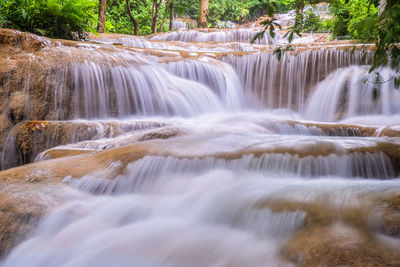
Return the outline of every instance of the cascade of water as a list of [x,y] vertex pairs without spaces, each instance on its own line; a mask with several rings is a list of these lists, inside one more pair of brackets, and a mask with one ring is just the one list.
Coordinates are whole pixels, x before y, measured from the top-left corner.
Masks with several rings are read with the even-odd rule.
[[144,65],[127,67],[119,66],[105,68],[89,62],[81,64],[73,64],[72,68],[74,72],[75,108],[75,117],[92,118],[103,118],[111,116],[127,116],[132,114],[149,115],[161,114],[166,115],[171,115],[178,114],[184,116],[196,115],[208,111],[216,111],[220,109],[221,105],[215,94],[208,88],[197,83],[188,80],[180,79],[169,74],[163,70],[150,65]]
[[118,38],[96,37],[91,39],[92,42],[98,42],[108,44],[122,44],[128,46],[140,48],[157,49],[180,50],[190,50],[195,51],[199,49],[193,45],[188,45],[185,43],[178,45],[174,45],[170,43],[164,42],[157,42],[149,40],[143,37],[135,36],[122,36]]
[[[1,155],[0,168],[2,170],[6,169],[12,166],[17,166],[16,162],[18,162],[17,158],[19,155],[16,148],[17,136],[17,127],[13,127],[7,136],[3,148]],[[7,163],[11,161],[11,164]]]
[[267,107],[272,108],[284,108],[303,111],[305,107],[305,102],[313,87],[315,85],[326,77],[337,68],[360,64],[362,62],[363,52],[359,51],[351,52],[339,49],[331,49],[315,50],[311,49],[306,51],[302,51],[294,55],[289,53],[284,53],[280,62],[275,54],[269,53],[254,53],[242,56],[231,55],[221,58],[221,60],[230,64],[236,70],[245,90],[246,94]]
[[[341,118],[372,114],[382,114],[386,115],[397,114],[400,112],[400,92],[395,89],[392,78],[395,73],[388,68],[385,68],[379,72],[383,83],[374,83],[375,74],[368,74],[368,66],[353,66],[347,68],[339,69],[331,74],[323,81],[318,85],[308,101],[305,113],[305,117],[315,120],[335,121]],[[374,97],[374,90],[377,90],[377,97]]]
[[[245,42],[249,43],[252,39],[259,31],[258,29],[234,29],[230,30],[204,31],[197,30],[181,31],[154,35],[148,38],[154,40],[173,41],[196,42]],[[273,40],[269,34],[265,34],[264,37],[255,41],[256,44],[261,44],[266,45],[277,44],[281,42],[285,42],[278,33]]]
[[207,86],[212,89],[225,104],[232,109],[237,109],[245,105],[244,100],[243,88],[235,72],[230,65],[213,59],[203,57],[199,60],[182,60],[169,63],[165,65],[167,71],[179,77],[198,82]]
[[[153,63],[142,57],[131,53],[112,54],[103,52],[92,51],[87,54],[97,57],[95,62],[86,60],[80,62],[72,61],[69,68],[70,72],[66,74],[64,69],[58,76],[60,78],[54,91],[55,111],[57,119],[64,119],[72,117],[79,118],[93,118],[122,117],[134,114],[145,115],[173,115],[190,116],[222,109],[228,106],[237,108],[240,103],[238,99],[241,92],[234,92],[241,89],[240,87],[232,88],[225,86],[225,88],[212,88],[220,91],[214,92],[207,87],[197,82],[186,79],[179,78],[168,73],[157,63]],[[235,79],[235,75],[229,67],[220,64],[219,71],[222,77],[226,77],[226,85],[233,84],[229,79]],[[213,77],[206,77],[199,81],[205,82]],[[217,92],[223,98],[218,100]],[[71,107],[66,110],[66,106]],[[68,89],[72,86],[72,90]]]
[[[358,181],[334,179],[319,179],[306,182],[300,179],[275,179],[246,173],[239,175],[233,172],[219,170],[189,177],[171,176],[154,184],[143,194],[126,194],[112,197],[100,196],[78,195],[77,199],[49,214],[43,221],[34,237],[17,247],[4,262],[5,267],[38,266],[97,266],[101,264],[107,266],[220,266],[221,261],[225,266],[263,266],[266,262],[270,266],[292,266],[279,256],[282,247],[291,235],[306,225],[306,220],[324,217],[324,222],[330,222],[330,217],[323,215],[333,210],[362,210],[377,193],[389,194],[400,188],[396,182]],[[311,206],[312,214],[300,209],[291,209],[290,203],[300,203],[305,207]],[[334,228],[329,228],[324,234],[335,236]],[[352,242],[359,242],[358,235],[348,236]],[[274,205],[274,201],[284,200],[282,208]]]
[[256,51],[256,48],[260,45],[254,45],[247,42],[229,42],[221,43],[199,42],[196,43],[179,41],[167,41],[147,39],[142,37],[134,36],[115,36],[109,37],[105,36],[99,37],[92,37],[90,41],[99,43],[110,44],[120,44],[124,45],[138,48],[171,50],[180,51],[193,51],[216,52],[241,51]]
[[173,23],[172,31],[173,30],[186,30],[188,26],[187,23],[183,22],[185,21],[174,20]]
[[[400,144],[398,123],[391,116],[381,121],[381,125],[392,125],[392,137],[379,137],[384,128],[362,126],[363,117],[358,124],[311,122],[303,119],[327,121],[367,114],[400,114],[400,92],[394,90],[392,82],[378,85],[378,100],[371,99],[376,84],[362,81],[368,68],[358,65],[370,63],[370,55],[363,61],[363,53],[357,50],[353,53],[334,47],[327,49],[309,49],[299,48],[297,52],[283,54],[281,62],[270,52],[219,54],[201,53],[197,51],[215,49],[219,44],[205,48],[196,43],[174,44],[156,40],[247,42],[256,30],[241,29],[225,31],[186,31],[155,35],[147,39],[134,37],[118,40],[130,46],[175,50],[193,50],[198,52],[156,51],[89,43],[44,49],[33,56],[32,67],[20,79],[16,96],[23,99],[26,118],[39,106],[32,104],[32,98],[42,93],[34,84],[46,84],[45,98],[38,98],[51,103],[44,110],[56,119],[85,118],[89,119],[119,117],[114,121],[21,122],[9,132],[2,154],[2,168],[17,153],[16,144],[21,139],[25,150],[62,145],[38,154],[38,162],[1,173],[0,196],[0,211],[11,209],[2,200],[13,194],[24,195],[33,183],[37,188],[55,182],[66,194],[65,204],[45,215],[36,232],[12,251],[0,265],[6,267],[155,266],[283,266],[308,265],[325,266],[319,259],[333,255],[346,260],[341,266],[360,258],[369,265],[372,258],[368,252],[372,251],[383,264],[400,262],[397,243],[389,238],[398,233],[398,204],[399,180]],[[23,199],[17,206],[16,219],[6,220],[0,212],[0,236],[30,214]],[[44,72],[45,79],[34,74],[36,57],[47,57],[63,58],[63,64],[55,59]],[[90,155],[61,153],[48,161],[60,149],[72,151],[82,149],[90,150]],[[385,81],[394,74],[385,68],[379,72]],[[260,43],[269,44],[280,41],[267,36]],[[280,110],[245,109],[262,106]],[[13,94],[13,84],[6,87]],[[133,115],[146,116],[132,120]]]
[[133,163],[128,167],[127,173],[112,180],[102,177],[89,175],[78,180],[69,178],[65,181],[82,191],[99,194],[144,193],[148,193],[149,188],[153,188],[154,184],[159,180],[175,175],[180,175],[188,177],[199,174],[205,173],[214,169],[228,169],[234,172],[242,172],[249,171],[261,174],[267,177],[273,176],[278,177],[292,176],[307,177],[337,176],[340,177],[389,178],[394,176],[394,172],[388,157],[382,153],[353,153],[355,154],[321,156],[315,157],[311,156],[303,157],[294,156],[289,154],[265,154],[260,157],[256,157],[252,155],[246,155],[241,158],[229,160],[212,158],[212,157],[201,159],[182,159],[171,157],[148,156]]

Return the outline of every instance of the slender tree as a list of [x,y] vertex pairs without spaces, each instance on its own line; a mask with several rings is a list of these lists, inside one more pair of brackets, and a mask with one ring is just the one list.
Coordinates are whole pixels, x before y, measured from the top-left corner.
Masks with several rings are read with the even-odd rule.
[[151,29],[152,33],[156,33],[157,31],[157,25],[159,14],[159,12],[163,2],[165,2],[162,0],[153,0],[152,9],[152,14]]
[[[160,33],[161,32],[163,28],[167,17],[169,16],[169,27],[169,31],[172,31],[173,28],[174,14],[175,0],[167,0],[165,7],[163,18],[159,28]],[[169,12],[169,15],[168,14]]]
[[198,24],[198,28],[207,28],[208,26],[208,16],[209,4],[209,0],[199,0],[199,13]]
[[171,31],[173,28],[173,23],[175,14],[174,13],[175,0],[171,0],[169,9],[170,11],[170,15],[169,30]]
[[132,14],[130,7],[130,5],[129,0],[126,0],[126,6],[127,12],[134,26],[134,35],[138,35],[138,23],[137,21]]
[[99,0],[99,11],[97,28],[97,32],[100,33],[104,33],[105,29],[106,14],[108,2],[108,0]]
[[170,5],[170,0],[167,0],[165,7],[164,12],[163,18],[159,28],[159,32],[161,32],[164,26],[166,18],[167,18],[168,13]]

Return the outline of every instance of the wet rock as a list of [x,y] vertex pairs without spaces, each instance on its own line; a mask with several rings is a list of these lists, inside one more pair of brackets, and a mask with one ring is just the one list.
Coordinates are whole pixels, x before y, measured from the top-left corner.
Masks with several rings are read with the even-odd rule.
[[0,192],[0,259],[4,256],[18,243],[25,239],[28,234],[35,229],[36,223],[45,210],[44,206],[38,203],[33,199],[30,200],[4,192]]
[[380,205],[374,209],[375,216],[372,221],[372,226],[377,232],[394,237],[395,238],[400,238],[400,194],[394,194],[386,198],[380,199]]
[[342,225],[335,225],[331,226],[305,230],[298,234],[288,242],[282,250],[282,254],[289,260],[302,266],[324,266],[328,267],[333,266],[355,266],[359,267],[368,266],[399,266],[400,262],[400,257],[396,250],[379,243],[377,240],[371,240],[361,235],[355,230]]
[[378,204],[374,198],[368,197],[362,200],[363,205],[348,205],[345,204],[337,206],[329,203],[336,201],[327,197],[326,199],[322,198],[311,202],[300,202],[277,200],[262,201],[255,206],[258,208],[269,208],[276,212],[301,210],[306,212],[306,218],[304,224],[294,236],[282,247],[281,252],[282,256],[288,260],[301,266],[324,266],[328,267],[339,266],[355,266],[359,267],[370,266],[399,266],[400,262],[400,256],[397,248],[383,242],[376,236],[374,228],[370,226],[368,218],[370,214]]
[[[27,121],[20,123],[13,128],[9,134],[2,155],[2,168],[6,169],[33,162],[40,153],[50,148],[91,140],[107,138],[114,138],[127,133],[133,134],[137,132],[137,138],[128,139],[125,143],[121,141],[121,145],[159,138],[165,139],[177,135],[179,131],[173,128],[162,128],[165,124],[149,121],[112,122],[81,122],[51,121]],[[47,156],[43,156],[42,159],[49,158],[59,158],[66,150],[55,149],[59,152],[48,152]],[[113,148],[112,144],[97,149],[100,150]],[[78,153],[71,149],[69,154],[74,153],[82,154],[84,150]]]
[[386,199],[385,201],[388,205],[391,208],[395,210],[396,210],[400,211],[400,194],[398,195],[394,195],[391,197]]
[[110,169],[107,177],[111,179],[124,172],[128,164],[147,155],[157,154],[155,147],[148,145],[138,144],[97,152],[93,151],[90,153],[83,153],[71,155],[68,159],[64,157],[41,161],[5,170],[0,172],[0,181],[7,184],[12,184],[23,181],[26,181],[27,177],[32,180],[39,181],[48,181],[52,183],[60,183],[66,176],[70,176],[74,178],[80,178],[85,175],[92,173],[104,171],[108,170],[108,166],[115,162],[121,162],[116,169]]
[[20,47],[21,49],[29,51],[34,51],[51,45],[53,43],[49,39],[38,36],[30,33],[22,32],[16,30],[6,29],[0,29],[0,45],[4,45]]
[[86,154],[93,154],[99,151],[94,150],[80,149],[65,149],[59,148],[61,149],[50,149],[46,151],[43,152],[41,157],[37,160],[44,160],[55,159],[64,157],[68,157],[81,155]]
[[21,162],[23,164],[29,163],[30,161],[29,157],[32,152],[33,148],[33,142],[30,134],[29,129],[25,128],[21,128],[23,129],[18,133],[17,138],[17,147],[18,147],[22,157]]
[[175,128],[165,128],[165,129],[158,130],[160,129],[150,131],[145,133],[145,134],[138,139],[138,141],[144,141],[156,139],[166,139],[182,134],[182,130]]
[[[46,48],[51,47],[53,42],[48,39],[40,37],[32,34],[19,32],[14,30],[0,29],[0,88],[2,88],[0,95],[0,115],[2,124],[0,128],[0,150],[2,150],[6,138],[13,125],[24,119],[43,119],[48,116],[52,116],[49,111],[49,107],[51,94],[46,94],[46,88],[50,90],[52,85],[51,76],[45,75],[53,70],[58,68],[59,63],[51,57],[45,55]],[[55,86],[55,79],[52,84]]]
[[11,95],[10,100],[9,109],[8,113],[9,117],[12,122],[17,122],[23,119],[25,115],[25,95],[21,92],[15,92]]

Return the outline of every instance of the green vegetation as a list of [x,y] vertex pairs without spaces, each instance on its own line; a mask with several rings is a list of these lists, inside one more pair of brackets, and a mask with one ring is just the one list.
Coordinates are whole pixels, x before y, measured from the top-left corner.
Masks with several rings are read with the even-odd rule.
[[334,16],[333,25],[331,31],[334,37],[341,36],[346,36],[350,39],[358,39],[372,41],[377,37],[377,32],[378,10],[376,5],[369,0],[351,0],[347,1],[343,0],[333,0],[331,6],[331,11]]
[[12,1],[0,0],[0,27],[8,27],[56,38],[64,38],[68,39],[75,38],[79,39],[83,38],[86,32],[94,31],[94,26],[98,16],[95,14],[96,0],[14,0]]
[[[83,32],[94,32],[97,24],[98,8],[99,0],[0,0],[0,27],[5,27],[17,29],[51,37],[64,38],[70,39],[76,36],[72,33],[77,32],[79,37],[83,37]],[[222,21],[229,21],[237,23],[251,21],[265,14],[269,4],[269,0],[210,0],[208,21],[210,26],[216,26]],[[127,12],[125,0],[108,0],[105,27],[106,32],[116,33],[131,34],[134,32],[132,22]],[[129,0],[130,6],[133,17],[138,21],[139,31],[139,35],[147,35],[152,33],[151,27],[152,17],[152,6],[153,0]],[[176,0],[174,6],[174,13],[178,16],[196,20],[198,17],[198,8],[199,0]],[[161,5],[160,14],[157,19],[158,31],[165,31],[169,30],[168,23],[161,23],[169,20],[170,12],[168,12],[167,1],[163,1]],[[280,13],[286,11],[291,7],[280,0],[275,0],[275,3],[279,8]]]
[[[106,21],[106,32],[128,34],[133,34],[134,32],[133,25],[127,13],[125,0],[110,0],[107,12]],[[151,24],[152,4],[152,0],[138,0],[136,1],[130,1],[130,5],[132,14],[136,19],[138,23],[139,27],[139,35],[146,35],[151,34]]]
[[312,12],[306,12],[304,16],[304,18],[302,26],[302,30],[305,32],[322,32],[323,26],[321,19]]
[[[393,82],[396,88],[400,88],[400,79],[399,75],[400,69],[400,51],[399,47],[400,39],[400,2],[397,0],[388,0],[384,1],[374,0],[333,0],[331,7],[332,12],[334,15],[334,23],[331,31],[334,37],[342,35],[348,36],[350,39],[354,39],[367,43],[374,42],[377,48],[370,71],[371,72],[377,71],[375,83]],[[378,69],[382,66],[389,66],[395,71],[395,75],[388,81],[381,81]],[[380,15],[378,9],[380,2],[382,5]]]

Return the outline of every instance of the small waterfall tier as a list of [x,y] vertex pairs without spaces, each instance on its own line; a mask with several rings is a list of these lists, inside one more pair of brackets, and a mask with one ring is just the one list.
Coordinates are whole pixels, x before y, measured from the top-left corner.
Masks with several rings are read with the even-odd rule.
[[[152,40],[174,41],[195,42],[244,42],[249,43],[253,38],[260,30],[254,29],[241,29],[219,30],[206,30],[193,30],[181,31],[158,34],[148,37]],[[281,37],[279,33],[274,39],[266,33],[264,37],[255,41],[258,44],[268,45],[275,44],[282,42]]]

